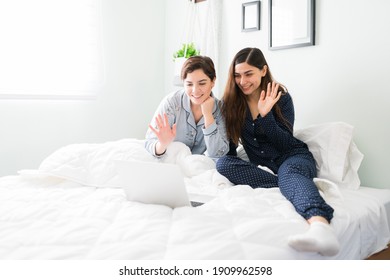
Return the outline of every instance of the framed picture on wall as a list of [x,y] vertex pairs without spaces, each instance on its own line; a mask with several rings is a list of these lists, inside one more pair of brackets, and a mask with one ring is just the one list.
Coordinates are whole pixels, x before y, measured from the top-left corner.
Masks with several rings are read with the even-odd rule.
[[315,0],[269,0],[269,48],[273,50],[300,47],[307,46],[311,46],[315,44]]
[[243,3],[242,6],[242,31],[244,32],[260,30],[260,1],[253,1],[251,2]]

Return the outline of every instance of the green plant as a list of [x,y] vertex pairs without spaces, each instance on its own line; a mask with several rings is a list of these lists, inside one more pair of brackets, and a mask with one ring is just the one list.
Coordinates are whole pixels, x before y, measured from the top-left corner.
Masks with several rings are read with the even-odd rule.
[[193,43],[189,43],[187,44],[183,44],[181,49],[180,49],[173,54],[173,58],[174,60],[179,57],[183,57],[188,58],[200,54],[200,51],[196,49],[195,44]]

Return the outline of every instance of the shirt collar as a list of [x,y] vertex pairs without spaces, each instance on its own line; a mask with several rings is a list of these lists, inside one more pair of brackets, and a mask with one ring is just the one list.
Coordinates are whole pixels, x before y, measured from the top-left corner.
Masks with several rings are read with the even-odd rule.
[[[183,95],[182,104],[183,108],[187,113],[187,123],[191,125],[191,126],[195,128],[198,126],[203,126],[204,124],[204,119],[203,115],[202,117],[196,125],[194,119],[193,114],[191,108],[191,102],[189,97],[183,89]],[[210,96],[214,97],[215,103],[214,101],[213,111],[213,115],[217,109],[217,101],[212,92],[211,92]]]
[[[192,114],[191,107],[191,102],[189,97],[186,93],[184,89],[183,92],[182,106],[188,113]],[[214,101],[213,111],[213,115],[216,112],[217,108],[217,100],[214,95],[212,91],[210,95],[210,96],[214,97],[215,103]],[[202,121],[203,117],[201,120]]]

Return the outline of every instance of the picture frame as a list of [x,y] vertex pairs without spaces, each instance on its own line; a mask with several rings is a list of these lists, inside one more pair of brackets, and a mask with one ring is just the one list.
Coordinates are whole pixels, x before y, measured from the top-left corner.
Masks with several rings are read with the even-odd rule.
[[311,46],[315,45],[315,0],[269,0],[269,49],[274,50]]
[[242,5],[242,31],[245,32],[255,31],[260,30],[260,17],[261,5],[261,1],[254,1],[250,2],[244,3]]

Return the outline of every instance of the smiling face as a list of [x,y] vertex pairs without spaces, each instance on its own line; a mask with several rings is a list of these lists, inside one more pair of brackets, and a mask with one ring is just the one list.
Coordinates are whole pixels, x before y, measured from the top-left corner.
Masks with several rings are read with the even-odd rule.
[[210,79],[204,72],[202,69],[198,69],[188,74],[184,80],[184,85],[186,94],[190,97],[191,103],[194,105],[200,105],[210,96],[212,88],[214,87],[215,81]]
[[264,66],[261,71],[259,68],[252,66],[245,62],[235,65],[235,69],[234,74],[235,82],[241,90],[245,95],[250,95],[254,93],[260,93],[260,87],[262,79],[265,75],[268,67]]

